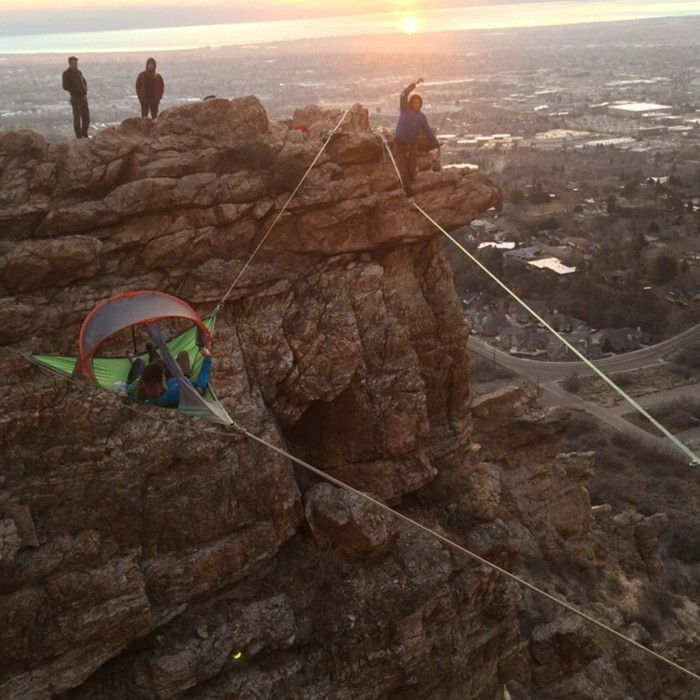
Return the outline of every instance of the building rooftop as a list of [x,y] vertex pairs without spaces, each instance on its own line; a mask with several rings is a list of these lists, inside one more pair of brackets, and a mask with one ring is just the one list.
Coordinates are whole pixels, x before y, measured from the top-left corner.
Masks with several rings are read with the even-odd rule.
[[669,105],[664,105],[655,103],[637,102],[635,103],[622,103],[609,105],[609,109],[611,110],[627,112],[636,114],[645,112],[656,111],[660,111],[673,109],[673,107]]
[[478,249],[489,248],[493,248],[501,250],[513,250],[515,247],[515,242],[504,242],[486,241],[488,242],[483,242],[478,245]]
[[460,169],[477,170],[480,168],[477,164],[465,162],[457,163],[443,165],[442,168],[443,170],[450,169]]
[[583,146],[585,147],[608,146],[617,146],[634,143],[637,141],[631,137],[613,137],[611,138],[594,140],[586,142]]
[[564,265],[558,258],[550,257],[528,262],[527,264],[540,269],[549,269],[560,275],[570,274],[576,272],[577,268]]
[[539,140],[560,139],[581,139],[588,138],[594,134],[588,131],[583,131],[568,129],[552,129],[544,132],[539,132],[535,135],[535,139]]
[[518,248],[506,252],[506,255],[520,260],[530,260],[542,252],[540,248],[533,246]]

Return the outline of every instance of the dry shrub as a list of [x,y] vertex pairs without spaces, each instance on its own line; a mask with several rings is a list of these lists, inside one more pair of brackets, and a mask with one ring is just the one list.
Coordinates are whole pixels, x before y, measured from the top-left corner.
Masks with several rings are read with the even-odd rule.
[[470,364],[470,374],[472,382],[487,382],[502,379],[512,379],[515,375],[508,369],[488,360],[481,358],[473,358]]
[[565,378],[562,382],[562,387],[567,391],[571,393],[576,393],[580,390],[581,386],[580,379],[578,373],[574,371]]

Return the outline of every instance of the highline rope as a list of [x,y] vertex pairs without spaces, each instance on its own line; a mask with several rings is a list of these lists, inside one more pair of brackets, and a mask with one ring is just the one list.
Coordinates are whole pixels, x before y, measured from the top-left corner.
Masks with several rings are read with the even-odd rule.
[[[627,402],[653,425],[694,463],[700,464],[700,458],[666,428],[645,409],[556,330],[460,243],[438,223],[417,203],[413,201],[412,206],[427,220],[455,245],[458,249],[482,270],[514,299],[529,313]],[[401,175],[391,150],[383,133],[380,133],[381,137],[396,172],[399,182],[402,183]]]
[[349,107],[343,114],[340,119],[327,137],[321,148],[275,218],[237,275],[227,291],[214,309],[214,314],[221,308],[250,264],[281,217],[320,157],[350,111]]
[[[700,675],[667,657],[640,643],[579,609],[563,599],[549,593],[536,585],[479,555],[429,527],[394,509],[368,494],[357,489],[290,453],[286,450],[251,432],[234,420],[231,426],[245,437],[256,442],[305,469],[341,488],[360,497],[389,515],[439,540],[448,546],[537,594],[628,644],[672,667],[695,680],[700,681]],[[176,421],[160,418],[137,404],[127,400],[121,402],[123,407],[151,421],[171,427]],[[206,427],[202,428],[198,423],[188,422],[177,422],[177,427],[230,439],[232,433]],[[88,388],[93,397],[99,397],[110,403],[119,399],[114,395],[107,394],[93,386],[69,377],[61,375],[63,379],[83,389]],[[12,348],[7,348],[37,365],[43,372],[55,377],[53,372],[32,360],[30,356]]]

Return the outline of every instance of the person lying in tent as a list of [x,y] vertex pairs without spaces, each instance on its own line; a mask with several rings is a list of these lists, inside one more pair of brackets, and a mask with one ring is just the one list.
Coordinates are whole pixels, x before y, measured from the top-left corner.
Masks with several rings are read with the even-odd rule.
[[420,95],[416,93],[411,94],[417,84],[423,83],[423,78],[419,77],[405,88],[400,96],[400,113],[395,132],[394,149],[398,167],[406,196],[410,198],[413,194],[413,181],[415,176],[417,163],[417,144],[419,136],[423,131],[429,142],[431,149],[440,148],[440,144],[430,128],[426,117],[421,111],[423,101]]
[[[126,353],[132,364],[126,382],[122,384],[124,388],[135,380],[141,377],[147,364],[141,358],[137,358],[134,354]],[[172,375],[163,361],[154,345],[150,343],[146,343],[146,348],[148,355],[148,363],[160,363],[163,367],[165,380],[171,379]],[[177,356],[176,361],[182,372],[185,377],[189,378],[191,373],[191,367],[188,351],[181,351]]]
[[[141,375],[127,386],[124,391],[129,398],[167,408],[177,408],[179,404],[179,384],[176,378],[166,378],[166,371],[161,360],[157,359],[145,366]],[[204,392],[209,382],[212,366],[212,357],[208,348],[204,347],[199,350],[204,357],[201,368],[195,380],[189,380],[193,386],[201,392]]]

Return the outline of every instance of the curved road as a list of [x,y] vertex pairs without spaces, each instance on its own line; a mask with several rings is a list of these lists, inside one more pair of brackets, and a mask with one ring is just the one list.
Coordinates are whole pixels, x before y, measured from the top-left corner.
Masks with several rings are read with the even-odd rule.
[[[476,355],[491,360],[537,383],[549,382],[561,380],[575,371],[581,376],[595,373],[583,361],[554,362],[528,359],[514,356],[490,345],[478,336],[470,335],[468,349]],[[700,340],[700,323],[681,333],[657,344],[619,355],[598,359],[592,363],[607,374],[638,369],[661,362],[663,356],[681,348],[688,343]]]
[[[625,420],[621,414],[633,409],[625,403],[622,408],[618,407],[610,409],[585,400],[567,391],[558,383],[575,371],[581,376],[594,374],[593,370],[582,361],[557,362],[534,360],[513,356],[488,344],[480,338],[471,334],[467,348],[472,354],[495,362],[522,376],[539,386],[542,391],[541,403],[546,406],[566,406],[585,410],[620,432],[640,441],[666,449],[679,450],[665,437],[657,437]],[[629,371],[655,365],[663,361],[663,356],[681,348],[690,342],[700,340],[700,323],[681,333],[655,345],[612,357],[602,358],[592,363],[607,374],[624,371]],[[695,442],[700,436],[700,429],[696,428],[682,433],[683,442],[697,453]],[[700,385],[693,385],[662,392],[666,401],[675,393],[700,393]],[[640,403],[654,403],[653,394],[640,399]]]

